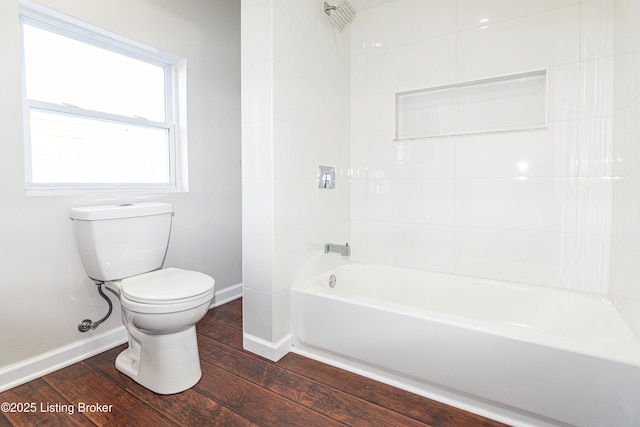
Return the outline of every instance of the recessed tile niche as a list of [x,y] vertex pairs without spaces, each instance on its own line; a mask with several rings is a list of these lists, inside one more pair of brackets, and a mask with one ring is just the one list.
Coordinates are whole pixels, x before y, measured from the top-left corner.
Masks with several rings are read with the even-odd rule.
[[423,89],[396,93],[395,100],[396,121],[395,136],[396,140],[444,137],[450,136],[537,129],[546,127],[547,115],[547,70],[534,71]]

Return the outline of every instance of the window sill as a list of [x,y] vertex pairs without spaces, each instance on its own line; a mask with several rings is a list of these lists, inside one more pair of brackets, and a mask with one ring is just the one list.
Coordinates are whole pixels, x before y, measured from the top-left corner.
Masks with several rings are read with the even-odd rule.
[[35,187],[25,189],[25,196],[75,196],[98,195],[111,195],[118,194],[137,195],[160,194],[184,192],[188,192],[188,189],[180,189],[174,186],[163,187],[152,186],[148,187],[127,188],[123,187],[93,187],[71,188],[49,187]]

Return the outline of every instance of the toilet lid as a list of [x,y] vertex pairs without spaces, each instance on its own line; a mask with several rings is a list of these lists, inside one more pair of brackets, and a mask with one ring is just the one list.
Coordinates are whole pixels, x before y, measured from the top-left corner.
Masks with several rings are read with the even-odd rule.
[[150,272],[122,280],[121,290],[124,297],[135,302],[155,304],[171,303],[186,299],[192,298],[212,291],[215,283],[214,279],[206,274],[187,270],[183,270],[175,268],[169,268]]

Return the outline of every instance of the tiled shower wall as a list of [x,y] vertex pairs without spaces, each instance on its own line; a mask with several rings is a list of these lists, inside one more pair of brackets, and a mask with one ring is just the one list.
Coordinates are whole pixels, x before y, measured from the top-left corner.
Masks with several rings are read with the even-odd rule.
[[[636,0],[395,0],[359,11],[355,21],[342,35],[331,27],[319,0],[242,0],[243,179],[244,334],[275,345],[288,334],[288,289],[299,277],[315,273],[341,261],[339,256],[322,254],[323,243],[349,241],[354,260],[593,292],[640,297],[632,285],[640,280],[635,254],[640,254],[634,223],[640,212],[637,153],[631,142],[638,137],[638,82],[630,77],[638,72],[638,8]],[[548,75],[548,127],[542,130],[394,142],[394,93],[543,69]],[[321,164],[338,167],[337,190],[316,189],[316,167]],[[353,0],[357,7],[373,3]],[[615,127],[616,155],[612,156]]]
[[611,271],[611,292],[627,317],[639,332],[640,330],[640,166],[640,2],[633,0],[616,0],[615,63],[614,129],[613,146],[613,221]]
[[[354,260],[601,293],[608,292],[612,186],[611,153],[613,125],[614,0],[493,0],[397,0],[359,13],[351,28],[351,237]],[[541,69],[548,70],[548,127],[542,130],[431,139],[394,141],[394,93]],[[498,109],[490,114],[505,114]]]
[[[289,332],[289,286],[304,275],[312,275],[339,262],[340,256],[323,254],[323,245],[328,242],[345,243],[349,236],[349,96],[349,75],[350,48],[348,34],[337,34],[324,13],[321,1],[279,0],[242,0],[242,123],[243,219],[243,293],[245,345],[249,336],[249,348],[273,360],[288,350],[286,339]],[[317,175],[318,165],[333,166],[337,169],[336,188],[331,190],[318,189]]]

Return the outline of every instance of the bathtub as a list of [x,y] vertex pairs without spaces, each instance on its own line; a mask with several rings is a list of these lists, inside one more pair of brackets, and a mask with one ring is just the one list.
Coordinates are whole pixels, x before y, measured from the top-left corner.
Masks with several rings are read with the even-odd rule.
[[[292,351],[511,425],[640,426],[640,341],[612,303],[598,296],[524,285],[398,268],[360,264],[346,264],[336,269],[296,284],[290,290]],[[332,274],[335,278],[335,287],[329,286]]]

